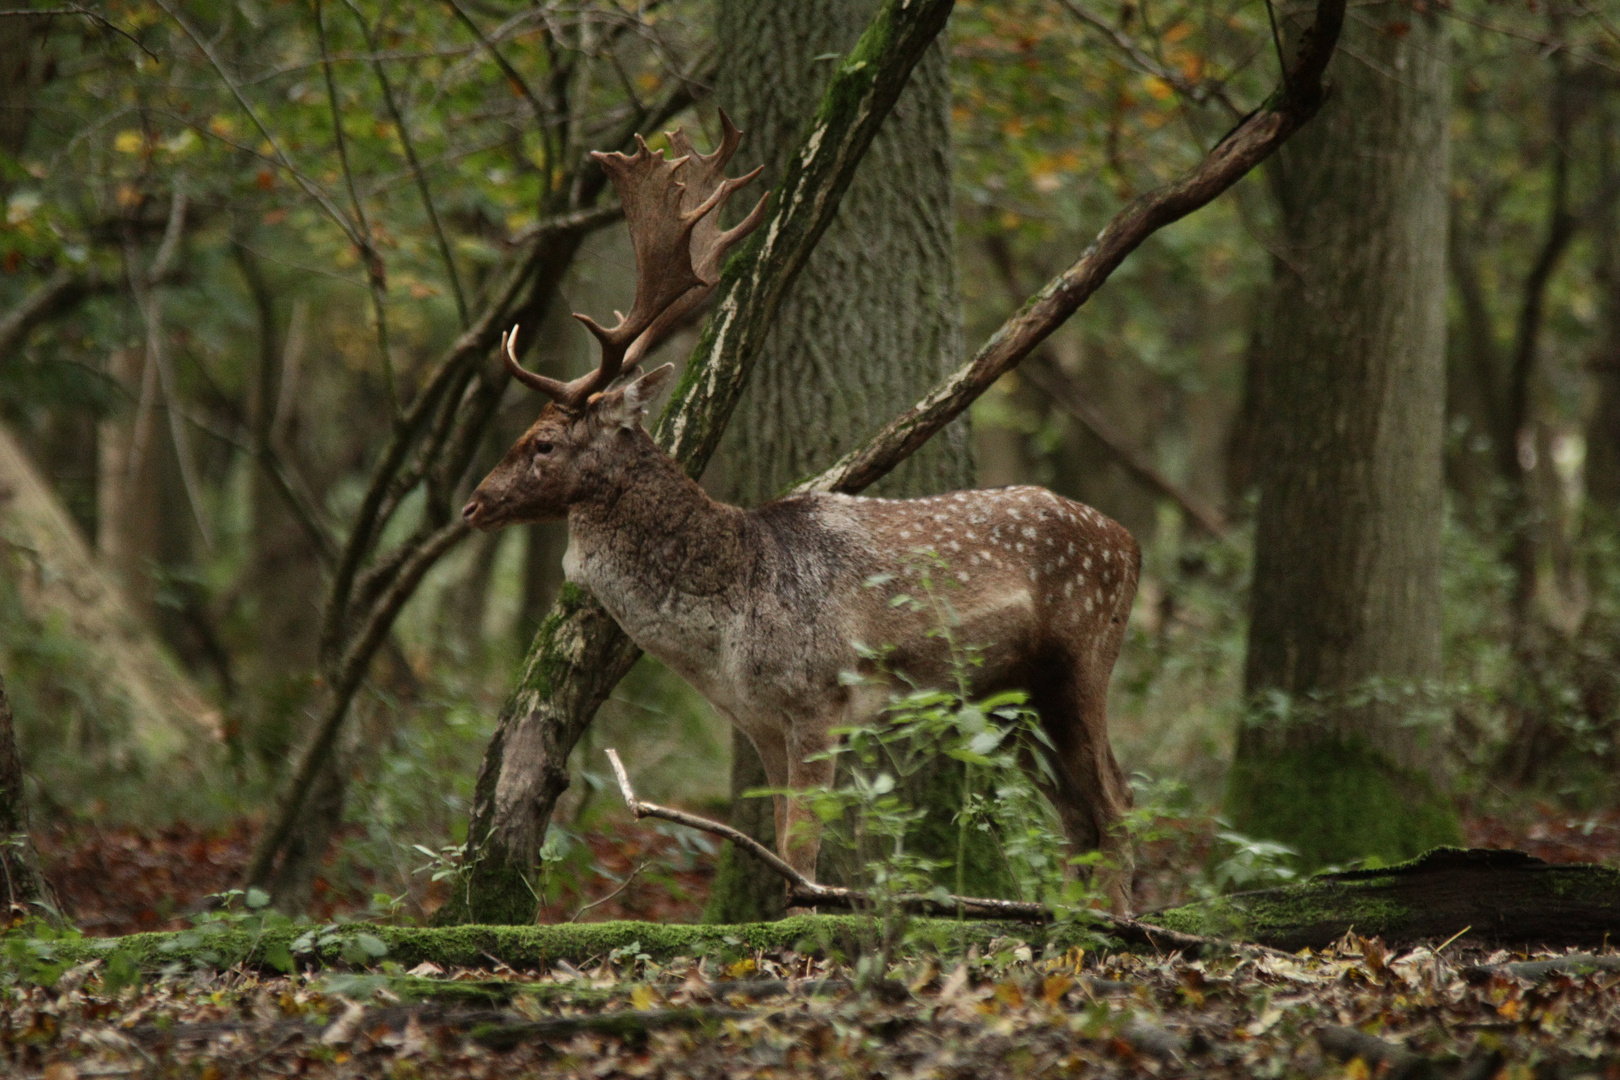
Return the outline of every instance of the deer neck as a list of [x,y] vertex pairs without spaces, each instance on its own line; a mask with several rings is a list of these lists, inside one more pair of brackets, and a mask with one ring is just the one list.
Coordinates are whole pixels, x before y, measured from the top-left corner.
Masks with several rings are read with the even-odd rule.
[[735,583],[742,578],[741,510],[713,500],[641,430],[636,431],[628,465],[568,510],[569,544],[563,562],[566,579],[591,591],[636,643],[692,679],[705,655],[711,656]]

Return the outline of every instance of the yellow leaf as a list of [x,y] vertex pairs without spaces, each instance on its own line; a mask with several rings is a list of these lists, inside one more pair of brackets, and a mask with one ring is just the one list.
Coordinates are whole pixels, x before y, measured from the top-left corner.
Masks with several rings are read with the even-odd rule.
[[1163,36],[1165,41],[1172,43],[1179,42],[1192,34],[1193,28],[1188,22],[1177,22],[1165,30]]
[[1009,981],[998,984],[995,988],[995,998],[1011,1009],[1022,1006],[1024,1002],[1024,997],[1021,989],[1016,983]]
[[658,999],[654,989],[644,983],[635,987],[632,992],[631,999],[633,1007],[638,1010],[647,1010],[653,1008],[657,1003]]
[[121,153],[132,154],[140,152],[144,144],[144,139],[141,133],[135,130],[126,130],[118,133],[114,139],[114,149]]
[[1346,1065],[1345,1076],[1350,1080],[1370,1080],[1371,1072],[1365,1059],[1357,1056]]
[[744,958],[733,963],[725,969],[727,976],[734,979],[746,976],[754,972],[757,966],[754,958]]
[[1043,999],[1050,1005],[1057,1005],[1067,991],[1076,984],[1074,979],[1065,974],[1056,974],[1047,976],[1043,983],[1042,992]]
[[1148,77],[1146,81],[1148,92],[1155,100],[1165,100],[1171,97],[1174,92],[1173,87],[1166,81],[1157,77]]
[[212,133],[223,138],[229,138],[234,132],[236,123],[228,116],[215,116],[208,121],[208,128]]

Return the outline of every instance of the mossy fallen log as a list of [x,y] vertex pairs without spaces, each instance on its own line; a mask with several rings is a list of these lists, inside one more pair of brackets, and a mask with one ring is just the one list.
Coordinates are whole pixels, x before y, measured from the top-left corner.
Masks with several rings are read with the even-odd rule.
[[1506,946],[1601,946],[1606,939],[1620,940],[1620,869],[1588,864],[1552,865],[1519,851],[1437,848],[1409,862],[1378,869],[1319,875],[1295,886],[1239,894],[1146,915],[1143,920],[1181,932],[1241,940],[1288,950],[1325,947],[1352,929],[1360,936],[1382,938],[1389,946],[1444,939],[1460,934],[1471,940]]
[[[191,931],[144,933],[105,939],[65,937],[45,943],[51,964],[65,966],[100,957],[150,973],[175,964],[182,969],[244,967],[266,969],[291,966],[362,969],[388,960],[409,969],[426,961],[445,969],[505,966],[522,971],[545,971],[560,961],[578,966],[616,957],[625,961],[643,955],[658,962],[682,955],[730,961],[756,952],[787,950],[852,958],[879,941],[880,923],[864,915],[808,915],[761,923],[729,925],[692,925],[621,921],[586,924],[511,926],[402,927],[355,923],[313,930],[307,925],[216,927]],[[910,939],[917,947],[949,955],[990,948],[994,941],[1025,943],[1039,953],[1052,933],[1045,928],[1007,922],[913,919],[908,925]]]

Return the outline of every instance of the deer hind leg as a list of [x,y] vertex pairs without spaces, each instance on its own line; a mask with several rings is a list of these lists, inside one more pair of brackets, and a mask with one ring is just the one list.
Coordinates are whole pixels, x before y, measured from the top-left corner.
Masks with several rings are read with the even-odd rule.
[[1052,743],[1051,761],[1057,784],[1041,783],[1053,803],[1070,843],[1080,852],[1100,850],[1105,858],[1096,878],[1116,913],[1129,914],[1134,860],[1122,821],[1134,803],[1130,785],[1112,753],[1107,730],[1106,696],[1108,671],[1099,672],[1065,660],[1050,667],[1031,691],[1032,702]]

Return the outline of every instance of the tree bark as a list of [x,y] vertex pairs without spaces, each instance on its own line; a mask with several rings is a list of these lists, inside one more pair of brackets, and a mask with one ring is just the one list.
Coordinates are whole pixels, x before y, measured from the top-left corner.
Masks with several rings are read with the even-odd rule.
[[[1590,601],[1576,640],[1576,671],[1582,711],[1596,732],[1606,735],[1607,760],[1597,764],[1611,776],[1620,756],[1616,735],[1620,735],[1620,555],[1613,543],[1620,526],[1620,197],[1619,193],[1598,205],[1594,224],[1595,280],[1599,290],[1600,320],[1597,344],[1591,360],[1595,403],[1587,422],[1582,535],[1587,554],[1586,577]],[[1606,192],[1620,182],[1620,106],[1611,100],[1600,120],[1599,183]]]
[[15,737],[11,706],[0,679],[0,879],[8,923],[14,915],[33,916],[42,912],[54,922],[60,913],[59,902],[40,868],[38,856],[31,838],[23,770]]
[[128,407],[100,422],[97,433],[98,455],[96,552],[99,563],[117,580],[133,614],[149,626],[153,621],[155,591],[150,569],[159,559],[159,434],[156,423],[156,406],[145,384],[155,378],[139,348],[119,348],[110,354],[107,375],[123,389]]
[[[323,555],[285,500],[266,465],[251,473],[252,548],[249,575],[254,608],[255,641],[246,682],[253,692],[236,710],[246,721],[246,730],[230,732],[233,757],[255,756],[273,777],[281,773],[303,725],[303,716],[315,692],[316,646]],[[258,340],[255,377],[248,404],[248,425],[256,458],[263,464],[272,453],[293,456],[300,421],[295,382],[307,336],[308,307],[301,302],[291,305],[284,336],[274,290],[257,255],[245,244],[238,244],[233,251],[256,311]]]
[[1396,948],[1461,936],[1470,941],[1517,947],[1605,946],[1620,924],[1620,872],[1611,867],[1583,864],[1554,865],[1512,850],[1440,848],[1401,866],[1319,875],[1298,885],[1238,894],[1143,916],[1143,921],[1186,933],[1236,938],[1289,951],[1326,948],[1350,931]]
[[[779,310],[725,440],[727,500],[755,506],[777,495],[796,480],[820,471],[911,403],[962,361],[963,342],[956,282],[951,178],[949,62],[943,39],[926,52],[871,147],[829,228]],[[740,166],[764,165],[767,183],[780,178],[834,68],[829,57],[847,53],[878,6],[876,0],[784,0],[769,4],[721,0],[716,45],[723,60],[715,96],[746,133]],[[705,918],[724,924],[779,917],[785,908],[782,882],[727,843]],[[878,485],[890,497],[920,496],[970,486],[973,472],[967,425],[959,420]],[[770,798],[744,799],[744,791],[770,786],[757,753],[745,734],[732,731],[732,824],[771,846],[775,830]],[[844,880],[849,870],[829,843],[817,880]],[[955,858],[953,838],[929,857]],[[932,808],[948,820],[956,807],[949,803]],[[905,793],[915,803],[928,797],[923,790]],[[995,859],[989,846],[978,856]]]
[[134,615],[117,582],[97,563],[76,524],[44,478],[8,430],[0,426],[0,527],[15,553],[15,571],[24,608],[33,621],[60,620],[64,630],[79,642],[91,666],[105,674],[97,690],[127,697],[132,724],[131,735],[140,752],[156,764],[196,756],[200,746],[219,737],[221,718],[157,641],[148,624]]
[[1345,28],[1347,44],[1331,64],[1335,91],[1316,122],[1283,149],[1283,254],[1266,376],[1268,415],[1262,436],[1252,612],[1245,679],[1254,707],[1240,734],[1225,801],[1239,831],[1291,843],[1311,866],[1366,856],[1405,857],[1458,838],[1458,825],[1436,757],[1439,704],[1429,699],[1440,677],[1441,450],[1443,419],[1448,85],[1445,34],[1437,16],[1398,9],[1404,32],[1384,32],[1397,11],[1377,8]]

